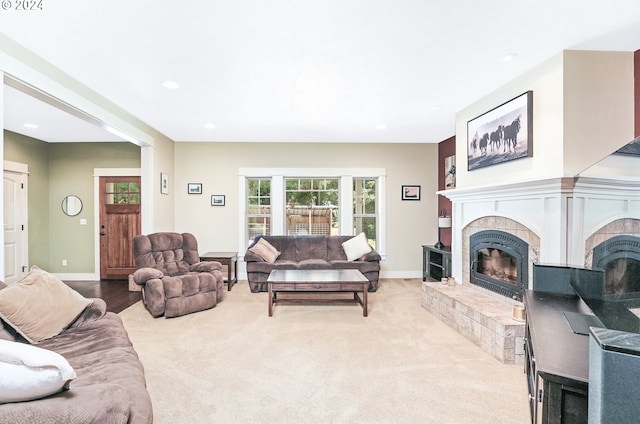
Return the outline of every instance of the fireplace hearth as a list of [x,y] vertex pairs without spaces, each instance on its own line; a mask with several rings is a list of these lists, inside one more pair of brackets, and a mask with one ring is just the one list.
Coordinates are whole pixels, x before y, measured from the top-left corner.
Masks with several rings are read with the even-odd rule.
[[528,286],[528,243],[513,234],[497,230],[484,230],[471,235],[469,243],[470,249],[470,283],[479,286],[515,300],[521,301],[524,289]]

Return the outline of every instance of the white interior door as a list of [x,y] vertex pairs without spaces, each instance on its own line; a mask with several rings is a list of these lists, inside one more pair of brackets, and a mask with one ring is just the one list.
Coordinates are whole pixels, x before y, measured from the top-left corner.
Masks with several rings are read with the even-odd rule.
[[27,206],[28,202],[27,193],[27,184],[28,176],[27,172],[22,172],[10,170],[5,166],[3,182],[4,186],[4,233],[5,243],[4,247],[5,269],[4,282],[10,284],[19,280],[27,272],[28,256],[27,217]]

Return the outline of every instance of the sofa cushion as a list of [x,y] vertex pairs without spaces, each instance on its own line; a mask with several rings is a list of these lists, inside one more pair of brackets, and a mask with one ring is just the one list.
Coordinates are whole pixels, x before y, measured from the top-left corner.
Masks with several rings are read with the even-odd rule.
[[327,242],[325,236],[299,236],[294,238],[295,240],[295,244],[297,260],[301,261],[309,259],[327,259]]
[[247,263],[247,272],[256,273],[260,273],[269,274],[272,270],[279,269],[298,269],[298,262],[287,260],[277,260],[274,264],[270,264],[267,262],[253,262]]
[[256,254],[262,258],[267,262],[273,264],[280,254],[280,253],[276,248],[263,238],[260,238],[249,250]]
[[26,344],[10,341],[0,340],[0,403],[27,401],[44,397],[68,388],[69,382],[77,377],[76,372],[65,358],[57,353]]
[[323,259],[305,259],[307,260],[302,260],[298,262],[298,269],[330,269],[332,264]]
[[33,265],[30,272],[15,284],[0,290],[0,317],[32,344],[56,336],[68,327],[92,301],[84,297],[66,285],[56,277]]
[[368,241],[364,232],[362,232],[351,239],[346,241],[342,243],[347,259],[351,261],[356,260],[368,253],[372,250],[371,246],[368,243]]

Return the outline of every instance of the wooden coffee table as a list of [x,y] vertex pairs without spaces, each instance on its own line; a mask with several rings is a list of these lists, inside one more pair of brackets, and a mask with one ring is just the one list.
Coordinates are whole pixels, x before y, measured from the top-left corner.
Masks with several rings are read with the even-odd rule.
[[[273,307],[275,303],[315,304],[336,303],[359,303],[363,309],[363,316],[368,317],[368,293],[369,281],[359,270],[343,269],[341,270],[272,270],[268,278],[268,315],[273,316]],[[353,299],[339,298],[295,297],[283,299],[276,295],[283,292],[292,293],[328,293],[353,292]],[[362,299],[358,294],[362,292]]]

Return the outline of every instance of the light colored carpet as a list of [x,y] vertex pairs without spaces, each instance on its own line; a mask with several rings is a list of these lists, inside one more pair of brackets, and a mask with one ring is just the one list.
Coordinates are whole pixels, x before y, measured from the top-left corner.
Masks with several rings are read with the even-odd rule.
[[421,281],[417,280],[382,280],[378,292],[370,294],[369,317],[365,318],[359,305],[275,305],[273,318],[267,316],[267,293],[251,294],[246,281],[238,283],[219,305],[210,310],[172,319],[153,319],[140,302],[120,313],[130,337],[145,367],[147,384],[153,403],[155,423],[399,423],[530,423],[525,376],[522,365],[503,365],[435,318],[421,306]]

